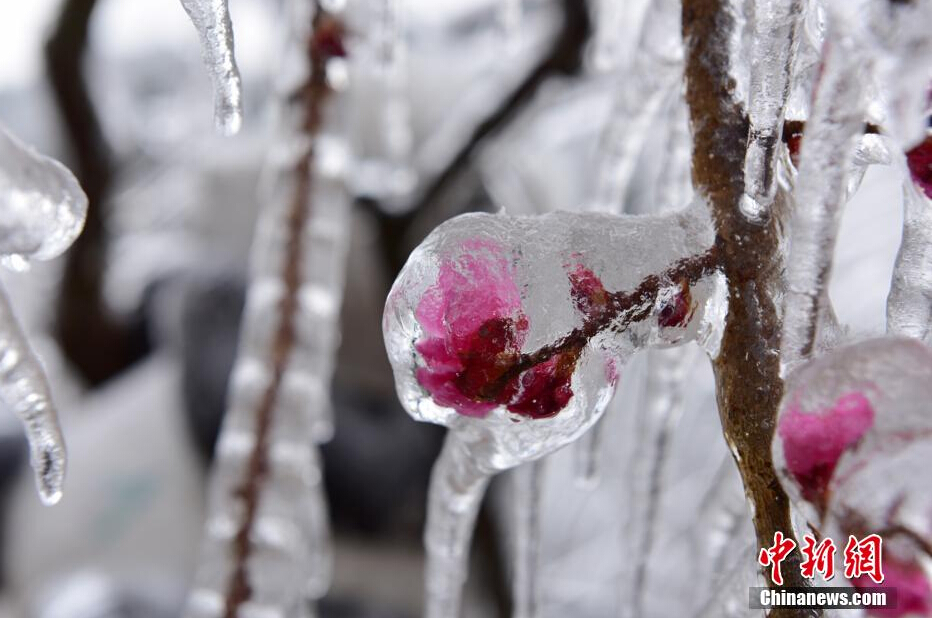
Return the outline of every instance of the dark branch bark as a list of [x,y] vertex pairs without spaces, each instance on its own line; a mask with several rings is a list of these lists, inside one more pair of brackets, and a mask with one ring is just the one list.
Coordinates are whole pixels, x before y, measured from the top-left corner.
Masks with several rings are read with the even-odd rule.
[[[743,160],[750,126],[745,112],[735,99],[734,82],[729,71],[729,39],[736,26],[728,0],[684,0],[682,25],[686,55],[686,91],[694,140],[693,163],[693,185],[708,201],[716,228],[721,267],[728,281],[729,305],[720,353],[713,362],[720,416],[726,440],[733,450],[752,508],[758,543],[761,547],[771,546],[775,531],[794,537],[788,499],[777,479],[771,455],[771,445],[777,412],[784,387],[779,371],[779,339],[781,328],[776,292],[782,283],[780,242],[782,232],[776,215],[761,225],[749,222],[739,210],[739,201],[744,192]],[[783,570],[787,586],[807,586],[799,570],[800,556],[798,550],[788,557]],[[771,611],[771,616],[806,616],[818,613],[813,610],[784,610]]]
[[123,324],[109,312],[103,298],[103,282],[107,242],[102,210],[113,176],[111,153],[102,132],[85,80],[83,68],[89,23],[98,0],[66,0],[45,50],[47,72],[69,141],[74,170],[90,201],[84,230],[68,252],[55,317],[55,328],[64,354],[88,383],[97,384],[118,373],[144,354],[149,348],[142,324]]

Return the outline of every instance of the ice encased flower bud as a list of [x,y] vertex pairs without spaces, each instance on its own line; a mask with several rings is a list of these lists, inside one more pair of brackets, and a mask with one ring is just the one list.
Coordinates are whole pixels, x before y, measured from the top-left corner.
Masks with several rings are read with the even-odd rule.
[[676,265],[689,258],[704,255],[712,245],[712,232],[699,208],[656,217],[623,217],[593,214],[559,213],[524,218],[485,214],[464,215],[439,226],[412,254],[389,295],[382,324],[401,402],[412,417],[473,433],[472,447],[480,449],[493,469],[503,469],[540,456],[576,439],[599,418],[613,394],[619,366],[636,350],[651,345],[671,345],[689,339],[702,339],[713,345],[717,328],[708,322],[720,319],[724,294],[710,267],[695,266],[687,283]]

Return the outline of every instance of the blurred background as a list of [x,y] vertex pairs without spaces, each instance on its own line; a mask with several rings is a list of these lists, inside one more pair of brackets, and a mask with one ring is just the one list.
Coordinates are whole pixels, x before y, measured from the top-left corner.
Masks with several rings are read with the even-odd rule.
[[[263,163],[275,137],[275,81],[282,44],[281,1],[230,0],[244,90],[245,128],[233,139],[213,133],[211,95],[196,36],[179,3],[172,0],[33,0],[0,6],[0,123],[42,152],[59,158],[75,172],[92,202],[85,232],[65,256],[24,273],[0,272],[16,311],[50,374],[70,453],[64,500],[53,508],[41,507],[34,490],[21,428],[11,413],[0,417],[0,616],[15,618],[178,617],[196,562],[205,508],[205,485],[235,351]],[[436,224],[463,211],[504,209],[519,214],[576,208],[592,196],[592,171],[614,97],[626,87],[623,68],[633,52],[645,0],[576,2],[571,0],[398,0],[405,47],[402,82],[386,83],[371,67],[375,53],[362,35],[380,13],[377,0],[352,0],[350,93],[357,172],[352,176],[355,201],[333,397],[336,435],[322,450],[335,547],[335,581],[320,610],[324,618],[414,618],[421,609],[423,507],[428,476],[443,430],[411,422],[397,402],[381,336],[381,311],[388,287],[409,253]],[[753,538],[736,472],[720,435],[708,362],[693,350],[683,417],[676,419],[645,517],[642,459],[653,456],[639,443],[652,430],[643,415],[647,369],[639,356],[627,368],[603,431],[598,484],[575,483],[576,454],[569,448],[546,460],[541,507],[541,616],[613,617],[636,585],[648,615],[667,615],[702,602],[731,563],[750,564]],[[885,299],[901,230],[900,181],[895,170],[872,168],[845,214],[831,290],[837,312],[854,337],[883,330]],[[496,479],[479,519],[466,602],[469,617],[509,616],[514,529],[512,479]],[[387,186],[379,176],[386,95],[405,109],[406,171]],[[639,169],[650,170],[664,164],[664,131],[650,131]],[[696,544],[717,543],[728,550],[721,565],[694,562]],[[655,519],[648,545],[639,524]]]

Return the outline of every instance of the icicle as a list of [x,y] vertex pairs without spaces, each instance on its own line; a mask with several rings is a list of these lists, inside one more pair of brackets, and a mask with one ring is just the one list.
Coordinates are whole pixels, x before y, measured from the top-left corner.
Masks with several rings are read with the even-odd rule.
[[638,49],[630,70],[624,72],[619,81],[616,97],[604,134],[600,137],[600,150],[596,175],[594,199],[585,208],[590,211],[617,212],[622,208],[622,203],[646,137],[668,93],[677,87],[681,76],[682,52],[679,22],[680,3],[672,0],[653,0],[647,10],[640,35]]
[[750,129],[744,166],[745,174],[745,193],[739,205],[743,214],[751,220],[762,221],[768,217],[775,192],[775,153],[781,138],[784,114],[790,90],[790,77],[802,11],[802,0],[770,0],[754,4],[750,66],[750,102],[749,109]]
[[433,468],[429,491],[427,519],[424,538],[427,555],[425,579],[425,618],[454,618],[459,616],[462,588],[467,578],[469,547],[479,508],[491,474],[480,467],[476,458],[458,432],[449,431],[441,453]]
[[902,240],[895,264],[892,283],[887,303],[887,329],[889,333],[907,336],[932,343],[932,170],[932,136],[906,154],[911,176],[904,185],[903,191],[904,205],[904,218]]
[[211,489],[211,505],[195,590],[189,599],[188,616],[236,616],[239,610],[289,616],[306,610],[328,590],[331,571],[329,528],[316,443],[328,439],[332,432],[329,392],[339,328],[338,324],[350,222],[350,199],[344,182],[351,152],[345,138],[344,102],[337,88],[346,85],[344,29],[340,16],[295,0],[290,17],[292,52],[285,60],[300,59],[302,82],[294,92],[285,92],[285,144],[271,156],[277,173],[266,198],[254,239],[251,274],[238,353],[231,380],[229,408],[218,443]]
[[542,459],[518,467],[512,476],[515,487],[512,503],[515,513],[514,573],[513,594],[514,613],[512,618],[537,618],[539,602],[538,573],[539,566],[538,561],[540,545],[540,518],[541,494],[546,460]]
[[88,202],[78,182],[68,169],[55,160],[39,154],[0,127],[0,251],[9,266],[22,267],[31,259],[47,260],[58,256],[73,243],[83,228]]
[[636,349],[705,339],[709,320],[719,320],[725,293],[714,254],[707,210],[700,203],[685,211],[660,217],[627,217],[563,212],[523,218],[484,214],[463,215],[438,227],[413,254],[395,282],[386,304],[382,325],[400,399],[410,416],[451,428],[446,447],[435,469],[427,534],[429,552],[437,554],[430,562],[427,586],[429,617],[456,617],[468,541],[459,535],[471,527],[488,476],[549,454],[581,437],[600,418],[612,396],[623,363]]
[[60,430],[56,411],[53,405],[47,379],[39,361],[30,347],[17,321],[4,290],[0,286],[0,394],[5,404],[11,408],[23,423],[30,446],[30,461],[35,473],[36,485],[43,504],[52,505],[60,501],[65,472],[66,456],[64,441]]
[[787,286],[781,359],[784,369],[805,358],[812,352],[818,337],[817,326],[831,271],[831,264],[842,206],[847,196],[848,173],[864,123],[863,90],[863,73],[869,62],[859,51],[854,41],[839,30],[839,25],[832,21],[824,48],[822,75],[816,92],[811,116],[807,123],[801,150],[799,171],[794,198],[796,206],[793,216],[790,253],[787,262]]
[[408,198],[416,185],[417,176],[412,159],[414,144],[410,105],[407,90],[408,81],[407,70],[407,37],[404,20],[405,9],[404,0],[380,0],[381,14],[380,24],[381,34],[381,67],[385,94],[381,111],[382,135],[387,166],[382,183],[387,185],[384,198],[379,201],[392,210],[397,210],[400,204],[409,202]]
[[225,135],[232,135],[238,132],[242,123],[241,82],[234,55],[234,45],[232,25],[228,7],[228,0],[181,0],[182,5],[198,32],[202,48],[202,54],[212,80],[214,92],[214,118],[217,129]]
[[579,439],[574,446],[575,483],[578,488],[589,491],[596,489],[601,481],[601,447],[604,430],[604,420],[600,419],[593,428]]
[[[51,259],[61,254],[76,238],[83,228],[88,202],[75,177],[57,161],[39,154],[0,127],[0,255],[7,266],[23,270],[31,259]],[[66,465],[66,451],[45,373],[20,327],[4,290],[0,286],[0,396],[23,422],[30,447],[30,461],[35,471],[37,488],[42,502],[51,506],[60,500]]]
[[658,506],[663,489],[665,465],[669,458],[669,445],[684,408],[685,376],[694,364],[700,351],[698,347],[686,347],[673,350],[648,350],[647,355],[646,382],[644,395],[642,419],[645,427],[635,451],[631,477],[638,487],[627,502],[632,511],[626,535],[634,544],[629,581],[620,588],[627,591],[627,601],[620,606],[622,616],[641,616],[643,612],[642,604],[648,564],[652,555]]

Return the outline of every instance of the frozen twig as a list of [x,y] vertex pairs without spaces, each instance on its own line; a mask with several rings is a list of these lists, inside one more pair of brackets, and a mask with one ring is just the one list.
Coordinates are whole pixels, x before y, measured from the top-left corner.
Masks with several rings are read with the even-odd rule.
[[260,218],[253,249],[252,271],[236,364],[231,379],[229,408],[219,439],[212,483],[211,507],[197,581],[188,606],[189,616],[242,616],[247,611],[275,611],[290,615],[308,611],[330,584],[329,528],[321,481],[322,473],[315,443],[330,436],[329,389],[342,289],[350,204],[343,181],[348,155],[337,97],[345,69],[344,27],[340,15],[323,10],[317,2],[295,1],[291,6],[292,44],[302,78],[297,90],[286,92],[284,163]]

